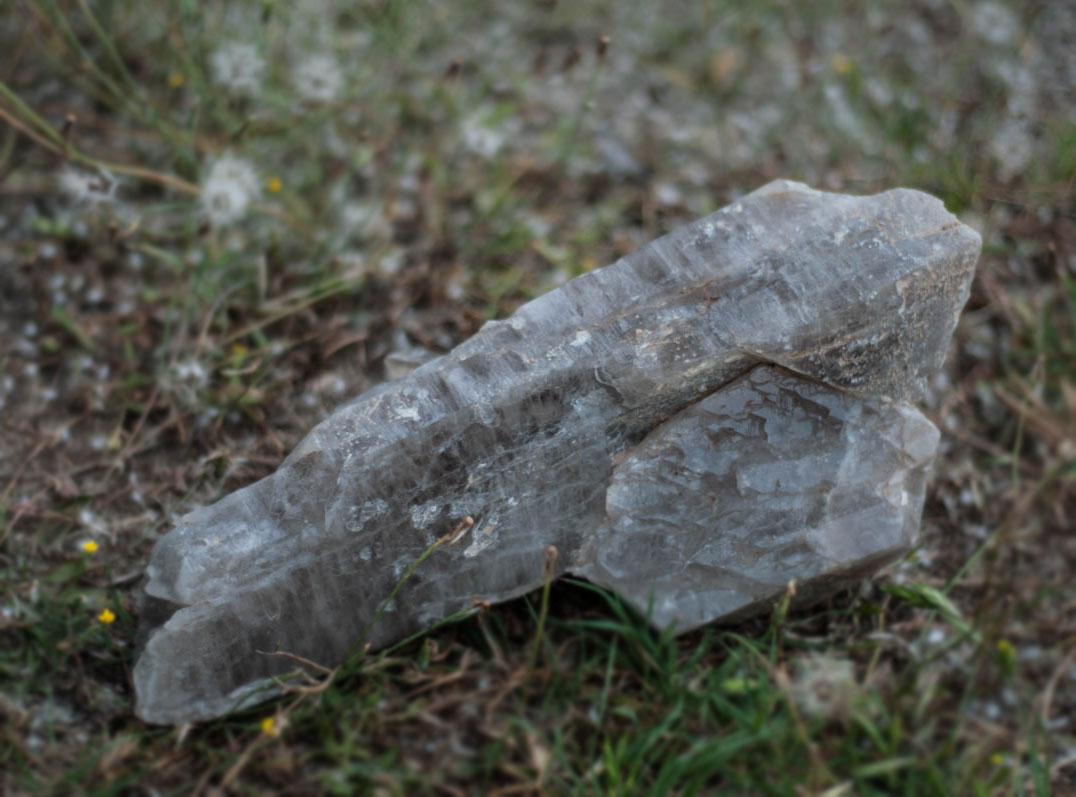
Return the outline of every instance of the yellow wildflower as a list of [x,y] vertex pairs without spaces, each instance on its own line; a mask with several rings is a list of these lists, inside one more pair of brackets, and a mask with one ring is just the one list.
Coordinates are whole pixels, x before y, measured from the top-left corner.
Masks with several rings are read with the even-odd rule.
[[260,726],[262,733],[271,737],[279,736],[280,728],[274,716],[268,716],[261,720]]
[[999,752],[995,752],[990,759],[991,763],[995,766],[1000,766],[1004,761],[1004,756]]
[[177,71],[172,71],[168,77],[168,84],[170,88],[176,89],[183,85],[184,81],[182,74]]
[[117,617],[110,609],[106,608],[96,617],[100,622],[107,625],[113,623]]
[[81,547],[84,552],[89,554],[93,554],[99,549],[99,545],[93,540],[87,540],[82,543]]
[[843,76],[853,70],[854,62],[847,56],[840,53],[834,53],[830,59],[833,70]]
[[266,185],[267,189],[270,193],[276,193],[282,190],[282,182],[280,178],[276,176],[271,176],[267,181]]

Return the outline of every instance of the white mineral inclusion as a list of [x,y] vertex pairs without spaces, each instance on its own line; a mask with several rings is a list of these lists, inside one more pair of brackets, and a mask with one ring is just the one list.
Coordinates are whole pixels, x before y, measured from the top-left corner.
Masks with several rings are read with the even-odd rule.
[[430,502],[425,504],[411,508],[411,521],[415,528],[420,529],[424,529],[434,522],[437,516],[441,512],[442,506],[439,502]]
[[364,502],[360,514],[360,522],[364,524],[386,513],[389,509],[389,505],[386,501],[376,498]]
[[484,402],[480,402],[474,405],[474,411],[476,419],[481,423],[487,425],[492,425],[496,417],[494,409],[491,404]]
[[482,600],[506,600],[540,586],[547,576],[549,546],[557,548],[555,574],[573,573],[615,590],[658,626],[681,630],[769,610],[794,577],[802,600],[812,600],[863,577],[906,551],[915,537],[938,432],[911,403],[940,366],[968,290],[980,248],[980,237],[927,195],[901,188],[865,198],[826,193],[776,180],[724,209],[529,302],[504,322],[491,322],[454,350],[348,401],[312,431],[273,475],[179,519],[153,549],[141,595],[141,651],[133,673],[140,718],[175,724],[214,718],[269,697],[296,661],[266,654],[277,649],[331,667],[343,661],[359,639],[378,649]]

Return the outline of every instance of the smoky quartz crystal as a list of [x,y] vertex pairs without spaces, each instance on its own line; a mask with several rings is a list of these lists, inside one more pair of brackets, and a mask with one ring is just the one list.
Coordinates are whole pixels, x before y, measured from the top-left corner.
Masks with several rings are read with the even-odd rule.
[[182,723],[220,716],[274,694],[273,677],[295,670],[296,662],[272,653],[281,650],[330,667],[341,662],[360,639],[384,647],[480,600],[501,601],[524,593],[543,583],[549,546],[557,547],[556,573],[575,573],[619,592],[657,625],[687,629],[768,609],[794,578],[802,599],[816,598],[862,577],[904,553],[914,541],[938,432],[913,405],[942,361],[969,289],[981,239],[929,195],[900,188],[866,198],[828,193],[778,180],[703,218],[524,305],[510,318],[489,323],[459,347],[349,401],[316,426],[271,476],[182,517],[154,548],[141,589],[142,649],[134,671],[138,714],[149,722]]

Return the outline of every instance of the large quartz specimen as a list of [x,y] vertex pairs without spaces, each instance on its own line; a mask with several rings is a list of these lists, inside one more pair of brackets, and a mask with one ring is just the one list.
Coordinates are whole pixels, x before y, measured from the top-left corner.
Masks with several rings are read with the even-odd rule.
[[864,198],[825,193],[779,180],[704,218],[526,304],[507,320],[489,323],[456,349],[353,399],[312,430],[273,475],[183,517],[156,545],[147,568],[141,609],[144,646],[134,671],[138,715],[151,722],[180,723],[216,717],[274,694],[273,678],[296,668],[280,651],[333,667],[361,640],[382,647],[480,600],[500,601],[531,591],[547,577],[547,546],[557,547],[555,573],[571,572],[616,590],[659,626],[681,630],[766,610],[795,578],[799,597],[811,600],[864,576],[907,550],[914,540],[938,432],[911,404],[940,365],[968,291],[981,240],[930,196],[903,188]]

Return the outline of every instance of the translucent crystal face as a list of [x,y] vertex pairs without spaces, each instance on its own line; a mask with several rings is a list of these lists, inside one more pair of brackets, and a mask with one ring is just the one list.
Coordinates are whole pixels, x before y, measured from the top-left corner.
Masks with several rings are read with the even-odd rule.
[[[220,715],[257,696],[267,677],[295,666],[264,652],[282,649],[329,666],[342,660],[358,638],[384,645],[481,599],[512,598],[542,583],[547,545],[557,546],[559,566],[610,584],[644,608],[640,588],[616,574],[634,573],[670,602],[652,619],[685,627],[768,605],[769,587],[797,577],[806,596],[867,572],[906,547],[917,526],[925,473],[934,448],[931,427],[904,402],[940,363],[968,291],[980,240],[927,195],[900,189],[865,198],[828,194],[779,180],[704,218],[528,303],[506,321],[492,322],[454,350],[346,403],[310,432],[274,475],[183,517],[157,545],[147,568],[143,628],[146,643],[135,670],[139,715],[154,722],[182,722]],[[384,601],[420,556],[446,535],[453,539],[424,561],[386,607]],[[684,467],[698,477],[679,492],[666,490]],[[718,572],[738,574],[732,587],[712,587]],[[692,427],[709,442],[677,435]],[[776,362],[789,372],[757,367]]]
[[925,483],[940,435],[918,410],[878,399],[863,399],[779,369],[760,366],[662,423],[614,467],[606,494],[606,522],[585,544],[585,555],[576,572],[619,593],[656,624],[686,630],[714,620],[765,609],[784,593],[790,579],[814,588],[840,584],[905,552],[914,540],[923,503]]

